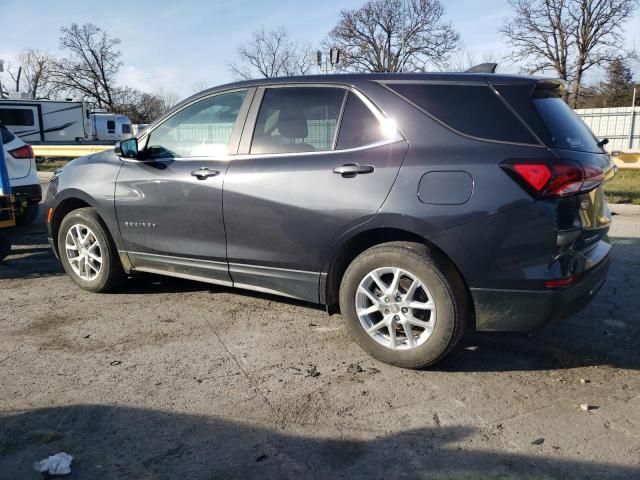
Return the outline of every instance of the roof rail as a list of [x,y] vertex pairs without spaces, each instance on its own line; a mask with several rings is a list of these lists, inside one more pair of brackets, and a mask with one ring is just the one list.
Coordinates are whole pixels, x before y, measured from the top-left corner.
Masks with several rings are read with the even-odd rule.
[[498,64],[496,63],[483,63],[472,67],[466,70],[465,73],[495,73]]

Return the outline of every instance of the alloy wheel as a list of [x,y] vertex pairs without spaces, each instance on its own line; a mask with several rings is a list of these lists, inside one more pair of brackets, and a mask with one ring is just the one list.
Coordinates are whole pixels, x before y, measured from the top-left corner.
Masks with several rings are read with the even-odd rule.
[[424,283],[412,273],[403,269],[394,267],[385,267],[375,269],[364,276],[356,291],[355,300],[356,311],[361,325],[374,340],[385,347],[396,350],[406,350],[415,348],[423,344],[432,335],[436,321],[436,307],[433,297]]
[[91,281],[97,278],[101,271],[103,259],[100,243],[92,230],[86,226],[81,224],[75,224],[68,229],[65,240],[65,250],[68,262],[76,275],[83,280]]

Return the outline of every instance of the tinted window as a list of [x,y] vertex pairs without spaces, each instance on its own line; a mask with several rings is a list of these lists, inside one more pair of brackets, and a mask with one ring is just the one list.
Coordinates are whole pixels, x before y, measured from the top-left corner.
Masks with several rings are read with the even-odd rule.
[[322,151],[333,149],[337,121],[345,93],[343,89],[320,87],[287,87],[266,90],[260,109],[252,142],[251,153],[276,153]]
[[33,110],[29,109],[22,109],[18,108],[14,109],[5,108],[0,110],[0,121],[5,124],[15,126],[34,126],[34,115]]
[[122,127],[122,133],[125,134],[130,134],[131,132],[131,125],[127,124],[122,124],[121,129]]
[[354,93],[349,93],[345,108],[341,122],[336,148],[341,149],[353,148],[371,144],[380,141],[384,139],[380,123],[376,117],[366,105]]
[[420,108],[433,116],[451,128],[461,133],[484,139],[523,143],[537,143],[525,127],[508,109],[499,98],[488,86],[476,85],[409,84],[388,84],[389,87],[403,96]]
[[107,128],[109,133],[115,133],[115,121],[112,120],[108,120],[107,123]]
[[147,154],[152,158],[171,158],[180,157],[184,158],[223,155],[228,153],[228,146],[231,135],[246,93],[245,90],[216,96],[198,102],[180,111],[168,119],[151,133],[147,146]]
[[12,132],[7,129],[6,127],[2,126],[0,126],[0,136],[3,144],[7,144],[15,139],[15,137]]
[[602,152],[602,148],[597,145],[597,140],[589,129],[584,123],[561,98],[534,98],[533,104],[547,125],[550,135],[549,146],[554,148],[594,152]]

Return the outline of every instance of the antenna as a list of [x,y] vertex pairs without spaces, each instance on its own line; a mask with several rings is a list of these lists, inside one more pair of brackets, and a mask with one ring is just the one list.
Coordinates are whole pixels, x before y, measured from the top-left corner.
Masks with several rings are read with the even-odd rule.
[[477,65],[470,68],[465,71],[465,73],[495,73],[498,64],[496,63],[484,63]]

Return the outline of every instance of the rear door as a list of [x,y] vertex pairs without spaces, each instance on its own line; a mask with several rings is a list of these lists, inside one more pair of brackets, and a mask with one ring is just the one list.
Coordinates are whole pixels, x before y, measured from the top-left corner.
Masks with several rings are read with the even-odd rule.
[[250,110],[240,147],[240,155],[232,161],[225,181],[224,196],[224,214],[228,245],[227,249],[230,272],[234,285],[275,292],[311,301],[318,301],[318,285],[322,264],[331,246],[343,233],[374,215],[383,203],[395,179],[407,148],[406,143],[396,131],[384,131],[384,116],[363,95],[342,87],[322,85],[318,86],[283,86],[259,89]]

